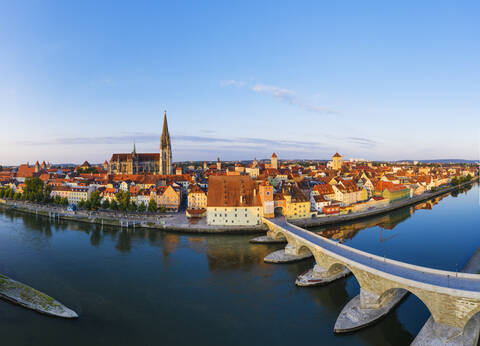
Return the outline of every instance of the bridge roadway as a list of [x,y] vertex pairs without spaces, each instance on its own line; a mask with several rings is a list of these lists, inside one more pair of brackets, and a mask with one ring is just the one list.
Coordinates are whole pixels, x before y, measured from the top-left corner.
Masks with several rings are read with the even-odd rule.
[[277,218],[268,220],[283,229],[297,236],[334,254],[343,258],[369,267],[388,274],[425,284],[441,287],[471,292],[480,292],[480,275],[476,275],[450,272],[411,265],[392,260],[385,261],[380,257],[363,252],[338,243],[311,232],[292,225],[288,223],[282,218]]

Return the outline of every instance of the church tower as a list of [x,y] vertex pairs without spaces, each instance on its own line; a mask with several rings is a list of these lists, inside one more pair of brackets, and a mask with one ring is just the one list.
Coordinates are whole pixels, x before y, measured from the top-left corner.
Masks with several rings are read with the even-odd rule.
[[166,112],[165,110],[164,117],[163,128],[161,137],[160,142],[160,151],[159,174],[164,175],[168,175],[172,174],[172,158],[171,143],[170,136],[168,130],[168,126],[167,121]]

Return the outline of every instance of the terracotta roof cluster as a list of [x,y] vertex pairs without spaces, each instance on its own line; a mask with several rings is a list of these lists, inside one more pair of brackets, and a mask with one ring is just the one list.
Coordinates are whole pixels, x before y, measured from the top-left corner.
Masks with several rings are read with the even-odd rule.
[[197,184],[193,184],[191,185],[190,185],[188,190],[190,190],[187,192],[192,193],[205,193],[205,191]]
[[356,185],[354,181],[350,180],[342,180],[340,184],[339,185],[344,187],[345,191],[350,193],[351,192],[355,192],[360,191],[360,188]]
[[35,167],[31,167],[26,164],[24,164],[19,166],[16,175],[18,177],[33,177],[35,173]]
[[313,187],[313,191],[317,192],[320,195],[327,195],[334,194],[334,191],[331,185],[329,184],[318,184]]
[[375,189],[379,191],[383,191],[386,189],[391,192],[394,192],[403,190],[407,189],[404,185],[400,184],[395,184],[391,182],[389,182],[381,181],[381,180],[375,185]]
[[291,196],[291,202],[295,203],[302,202],[308,202],[309,200],[305,194],[296,185],[292,185],[285,187],[282,194]]
[[254,180],[249,176],[210,176],[208,184],[209,188],[207,199],[207,203],[208,207],[244,207],[261,206],[261,202],[260,197],[256,190],[257,186]]

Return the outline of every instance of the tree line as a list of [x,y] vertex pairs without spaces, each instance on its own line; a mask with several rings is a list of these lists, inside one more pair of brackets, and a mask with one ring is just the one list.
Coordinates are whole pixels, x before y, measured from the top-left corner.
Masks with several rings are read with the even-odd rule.
[[472,177],[469,173],[467,176],[455,177],[451,180],[451,184],[455,186],[462,184],[471,180],[472,178]]
[[[108,210],[115,210],[135,212],[166,212],[166,209],[163,205],[158,208],[154,199],[151,197],[148,204],[142,203],[138,204],[133,201],[129,192],[121,191],[115,194],[115,198],[110,201],[106,198],[102,203],[102,197],[98,191],[94,191],[90,195],[88,199],[79,201],[78,208],[92,211],[101,209]],[[16,192],[10,187],[4,187],[0,188],[0,198],[16,200],[21,200],[38,203],[59,205],[67,207],[69,203],[67,198],[56,195],[54,198],[51,197],[52,187],[43,183],[43,181],[37,177],[25,178],[25,186],[22,193]]]

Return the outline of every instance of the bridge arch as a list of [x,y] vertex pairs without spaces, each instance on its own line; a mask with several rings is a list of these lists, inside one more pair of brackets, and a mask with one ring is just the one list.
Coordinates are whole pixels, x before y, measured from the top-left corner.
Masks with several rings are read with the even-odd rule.
[[[335,262],[328,267],[328,271],[327,272],[329,276],[337,274],[346,269],[350,270],[350,273],[351,271],[354,277],[355,275],[350,267],[344,263],[340,262]],[[358,283],[358,280],[355,276],[355,279]]]
[[473,310],[468,314],[465,316],[463,320],[465,321],[465,327],[470,321],[471,323],[474,319],[478,321],[479,319],[480,321],[480,306],[477,307],[477,308]]
[[[437,320],[435,316],[435,310],[431,304],[434,305],[428,297],[423,294],[422,295],[422,291],[414,289],[407,287],[402,287],[400,285],[388,288],[379,296],[378,300],[378,304],[381,306],[386,303],[387,303],[390,298],[396,293],[400,291],[406,292],[413,296],[422,303],[422,304],[428,311],[435,321]],[[405,299],[406,297],[402,298]]]
[[313,256],[314,256],[315,252],[315,250],[310,248],[309,246],[303,244],[299,244],[296,249],[297,255],[304,255],[309,254]]

